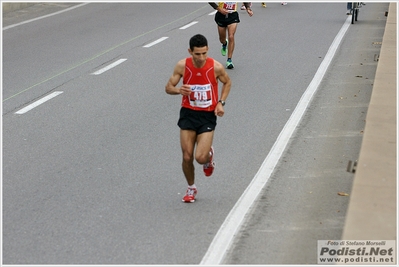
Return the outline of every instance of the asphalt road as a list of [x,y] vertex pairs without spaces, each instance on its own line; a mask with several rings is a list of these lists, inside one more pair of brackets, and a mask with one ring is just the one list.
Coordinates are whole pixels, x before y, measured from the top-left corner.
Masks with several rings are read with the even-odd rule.
[[[209,39],[209,55],[224,64],[211,7],[206,3],[90,3],[65,12],[6,29],[17,21],[3,20],[3,264],[199,264],[224,220],[256,174],[315,74],[335,37],[346,20],[345,3],[291,3],[286,6],[271,2],[264,10],[259,3],[253,3],[254,16],[250,18],[244,11],[240,11],[241,22],[236,33],[236,47],[233,58],[236,68],[228,71],[233,83],[232,90],[225,106],[226,115],[218,121],[214,143],[217,168],[211,178],[204,178],[200,165],[196,165],[198,199],[193,205],[180,202],[187,187],[182,172],[177,120],[181,97],[166,95],[164,87],[177,61],[189,55],[187,51],[189,37],[200,32]],[[295,179],[301,177],[315,177],[304,171],[320,172],[321,165],[304,162],[319,155],[341,153],[340,147],[331,137],[332,143],[309,146],[303,140],[291,142],[292,147],[301,144],[297,149],[289,150],[283,159],[286,167],[279,167],[260,199],[267,199],[268,204],[260,210],[274,219],[264,225],[307,225],[307,231],[312,234],[321,217],[329,217],[319,210],[333,210],[329,238],[339,239],[346,208],[347,199],[341,197],[333,202],[323,192],[331,184],[315,179]],[[334,60],[327,74],[330,83],[342,90],[351,83],[365,87],[360,103],[355,99],[356,112],[349,112],[352,138],[343,148],[348,152],[327,172],[345,185],[340,190],[350,189],[352,174],[344,172],[348,159],[354,159],[359,151],[362,127],[377,62],[372,60],[379,47],[371,43],[381,41],[386,3],[368,4],[360,15],[357,29],[351,26],[337,55],[345,59],[348,54],[355,63]],[[323,113],[314,124],[301,126],[297,134],[307,140],[320,139],[329,128],[336,129],[339,138],[342,134],[333,121],[342,119],[342,113],[332,113],[328,105],[339,105],[347,96],[315,96],[315,103],[324,105],[310,107],[304,120]],[[297,255],[288,260],[292,263],[313,263],[312,249],[300,254],[296,245],[287,246],[288,254],[282,256],[277,249],[261,239],[256,247],[268,255],[267,259],[254,255],[252,259],[240,255],[240,250],[231,253],[226,261],[233,263],[269,263],[273,260],[283,263],[289,253],[307,255],[304,259]],[[274,243],[279,248],[291,240],[271,226]],[[50,95],[55,97],[23,114],[20,110]],[[364,71],[354,77],[342,67],[353,70],[367,66],[367,80]],[[365,44],[364,53],[349,53],[359,44]],[[98,75],[93,74],[115,62],[120,64]],[[162,37],[166,39],[150,47],[143,47]],[[235,243],[235,249],[245,242],[242,235]],[[310,197],[318,206],[302,204]],[[381,22],[377,27],[370,27],[377,16]],[[198,22],[185,29],[180,28],[194,21]],[[342,74],[354,80],[343,82]],[[240,232],[252,229],[250,222]],[[299,205],[290,206],[288,199]],[[36,13],[45,12],[48,5]],[[318,238],[325,239],[320,230]],[[281,175],[291,179],[277,179]],[[310,183],[313,188],[303,188]]]

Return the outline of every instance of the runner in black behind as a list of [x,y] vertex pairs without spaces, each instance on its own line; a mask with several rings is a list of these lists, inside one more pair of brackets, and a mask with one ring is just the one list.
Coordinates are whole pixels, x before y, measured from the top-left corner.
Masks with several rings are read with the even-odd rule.
[[[222,44],[221,54],[224,56],[227,54],[228,58],[226,64],[226,68],[233,69],[234,67],[232,60],[233,53],[235,46],[235,38],[234,36],[237,28],[237,24],[240,22],[239,15],[237,11],[237,2],[219,2],[218,4],[214,3],[209,3],[212,7],[218,11],[215,15],[215,21],[217,24],[218,29],[219,39]],[[253,16],[253,12],[250,7],[251,2],[244,2],[245,7],[249,16]],[[227,39],[226,36],[226,31],[227,33]]]

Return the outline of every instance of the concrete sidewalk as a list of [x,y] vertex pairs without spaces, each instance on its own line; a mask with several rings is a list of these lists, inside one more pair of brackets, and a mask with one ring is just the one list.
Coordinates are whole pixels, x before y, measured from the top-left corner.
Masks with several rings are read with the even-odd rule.
[[352,190],[342,239],[347,240],[397,240],[397,158],[396,152],[397,144],[397,134],[396,130],[397,84],[397,3],[390,3],[387,21],[385,30],[371,98],[366,119],[366,125]]

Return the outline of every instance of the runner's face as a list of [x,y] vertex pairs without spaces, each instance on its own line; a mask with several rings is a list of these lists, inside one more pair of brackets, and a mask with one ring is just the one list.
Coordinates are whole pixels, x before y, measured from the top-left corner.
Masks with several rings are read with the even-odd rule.
[[189,51],[192,56],[194,64],[196,67],[200,67],[204,66],[205,63],[207,58],[208,47],[206,46],[204,47],[194,47],[193,51],[192,52],[189,48]]

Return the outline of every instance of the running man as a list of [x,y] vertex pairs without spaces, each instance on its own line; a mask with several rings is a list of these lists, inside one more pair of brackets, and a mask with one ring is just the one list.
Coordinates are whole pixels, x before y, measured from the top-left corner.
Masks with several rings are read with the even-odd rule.
[[[233,53],[235,45],[235,40],[234,36],[237,28],[237,24],[240,22],[239,15],[237,11],[237,2],[219,2],[218,4],[214,3],[209,3],[212,7],[218,11],[215,15],[215,21],[217,24],[218,29],[219,39],[222,45],[221,53],[224,57],[227,53],[228,58],[226,64],[226,68],[233,69],[234,67],[232,60]],[[250,2],[244,2],[245,7],[249,16],[253,16],[253,12],[250,7]],[[226,36],[226,31],[227,33],[227,39]]]
[[[182,95],[182,101],[179,120],[177,124],[180,128],[180,140],[182,152],[182,169],[188,185],[186,194],[181,201],[189,203],[196,201],[197,189],[195,183],[194,158],[198,163],[203,165],[203,170],[206,177],[212,175],[215,166],[214,157],[214,150],[212,144],[216,126],[217,116],[222,117],[224,114],[224,109],[225,101],[230,91],[231,85],[231,81],[222,64],[208,56],[208,43],[206,38],[202,34],[197,34],[190,39],[188,52],[192,56],[181,60],[177,63],[171,76],[165,87],[166,93],[172,95]],[[219,100],[218,81],[223,83],[221,90]],[[182,78],[183,80],[181,87],[176,87]]]

